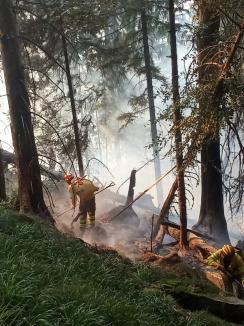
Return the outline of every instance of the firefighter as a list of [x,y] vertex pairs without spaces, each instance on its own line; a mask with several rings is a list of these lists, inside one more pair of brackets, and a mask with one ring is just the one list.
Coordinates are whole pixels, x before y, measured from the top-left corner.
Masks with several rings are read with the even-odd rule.
[[242,251],[230,245],[224,245],[223,247],[212,254],[208,259],[208,265],[216,268],[224,272],[226,272],[232,276],[231,281],[232,281],[233,291],[236,296],[240,297],[244,295],[243,286],[244,288],[244,257]]
[[84,177],[80,178],[81,177],[75,177],[69,173],[64,174],[64,180],[68,183],[69,187],[68,188],[73,209],[75,209],[77,202],[77,198],[79,198],[79,212],[75,218],[73,219],[72,224],[80,218],[80,227],[82,231],[87,227],[93,227],[95,224],[95,214],[96,208],[95,197],[95,193],[99,188],[95,186],[92,182]]

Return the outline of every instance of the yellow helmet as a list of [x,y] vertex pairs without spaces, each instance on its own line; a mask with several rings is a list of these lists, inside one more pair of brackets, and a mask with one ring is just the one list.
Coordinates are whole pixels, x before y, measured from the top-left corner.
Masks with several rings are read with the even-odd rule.
[[234,255],[235,253],[235,248],[230,245],[224,245],[222,249],[222,253],[225,255]]

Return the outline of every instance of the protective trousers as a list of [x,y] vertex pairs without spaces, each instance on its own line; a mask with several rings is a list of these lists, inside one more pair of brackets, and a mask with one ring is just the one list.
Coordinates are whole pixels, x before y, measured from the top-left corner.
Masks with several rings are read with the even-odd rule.
[[79,206],[79,212],[77,217],[80,217],[80,228],[82,229],[92,227],[95,225],[95,214],[96,208],[95,197],[92,198]]

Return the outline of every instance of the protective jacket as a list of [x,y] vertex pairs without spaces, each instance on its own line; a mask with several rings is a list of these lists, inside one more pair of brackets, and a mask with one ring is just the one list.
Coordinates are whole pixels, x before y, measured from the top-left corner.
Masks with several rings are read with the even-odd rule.
[[243,286],[244,286],[244,264],[243,255],[241,251],[236,250],[235,254],[230,259],[229,257],[224,255],[222,251],[222,249],[219,249],[208,258],[208,265],[211,266],[216,267],[214,266],[220,265],[224,267],[225,269],[235,277],[240,280]]
[[72,203],[72,207],[75,208],[77,203],[77,198],[79,198],[80,202],[80,207],[90,200],[95,197],[94,193],[100,189],[94,185],[91,181],[87,179],[77,178],[73,178],[70,185],[69,184],[68,190],[70,194],[70,198]]

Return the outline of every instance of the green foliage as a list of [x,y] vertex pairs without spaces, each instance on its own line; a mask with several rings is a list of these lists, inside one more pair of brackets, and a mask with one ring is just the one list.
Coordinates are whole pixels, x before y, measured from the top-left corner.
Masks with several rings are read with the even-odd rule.
[[[185,313],[178,307],[173,299],[162,291],[150,291],[144,290],[162,278],[160,271],[144,265],[135,265],[126,260],[122,259],[113,252],[106,252],[99,254],[90,250],[77,240],[69,239],[43,224],[24,222],[23,216],[4,210],[0,208],[0,238],[1,242],[0,257],[1,268],[0,283],[0,325],[7,325],[95,325],[173,325],[209,325],[207,317],[201,313]],[[219,321],[214,318],[216,326]]]
[[19,208],[18,200],[18,196],[17,193],[12,193],[9,198],[5,201],[0,201],[0,208],[9,209],[13,209],[15,210]]

